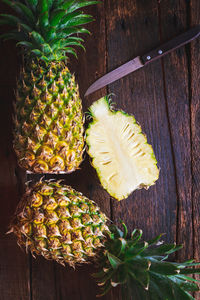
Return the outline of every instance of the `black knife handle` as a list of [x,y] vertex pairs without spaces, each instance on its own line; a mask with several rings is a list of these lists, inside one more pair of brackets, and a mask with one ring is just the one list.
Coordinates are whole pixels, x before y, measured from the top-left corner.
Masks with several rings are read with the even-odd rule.
[[184,33],[167,42],[155,49],[142,56],[141,55],[141,59],[144,64],[144,65],[157,59],[163,56],[180,47],[190,42],[196,38],[200,35],[200,25],[199,25],[195,27],[191,29],[190,29]]

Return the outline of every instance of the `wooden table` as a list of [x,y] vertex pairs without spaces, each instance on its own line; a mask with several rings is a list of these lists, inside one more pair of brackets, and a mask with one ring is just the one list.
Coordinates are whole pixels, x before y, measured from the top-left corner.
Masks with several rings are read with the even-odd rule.
[[[144,238],[150,238],[162,232],[166,232],[165,241],[184,243],[184,247],[176,257],[177,261],[193,257],[200,261],[200,235],[199,228],[200,208],[198,204],[200,193],[200,100],[200,38],[190,44],[118,81],[87,98],[83,97],[84,92],[95,79],[132,58],[139,55],[195,25],[200,23],[200,2],[196,0],[104,0],[102,4],[87,10],[95,16],[96,21],[88,26],[93,34],[86,37],[86,53],[79,51],[79,61],[72,60],[70,67],[75,73],[80,86],[85,112],[93,101],[108,93],[114,93],[113,101],[116,102],[116,108],[120,108],[134,115],[142,127],[154,149],[160,168],[160,177],[156,185],[149,189],[136,191],[126,200],[119,202],[111,198],[101,186],[87,156],[80,170],[70,175],[54,176],[64,178],[66,182],[96,201],[102,209],[117,225],[121,219],[127,223],[129,230],[139,226],[144,232]],[[21,251],[12,235],[5,235],[9,222],[19,200],[26,180],[37,180],[40,176],[28,176],[18,168],[12,148],[12,104],[17,75],[19,71],[20,59],[17,55],[14,42],[1,43],[0,54],[0,96],[0,196],[1,200],[0,209],[0,300],[93,300],[98,292],[95,283],[89,274],[94,270],[92,266],[79,267],[76,271],[69,267],[64,268],[56,263],[47,261],[39,256],[35,259]],[[115,300],[120,299],[117,291],[101,299]],[[0,12],[9,12],[1,2]],[[200,299],[197,294],[195,299]]]

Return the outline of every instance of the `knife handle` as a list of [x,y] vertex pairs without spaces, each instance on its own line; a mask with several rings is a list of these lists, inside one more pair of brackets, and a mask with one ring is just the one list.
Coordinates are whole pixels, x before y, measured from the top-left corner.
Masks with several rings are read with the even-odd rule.
[[190,42],[200,35],[200,25],[199,25],[195,27],[178,36],[171,40],[167,42],[155,49],[140,57],[144,65],[148,64],[148,63],[157,59],[163,56],[180,47]]

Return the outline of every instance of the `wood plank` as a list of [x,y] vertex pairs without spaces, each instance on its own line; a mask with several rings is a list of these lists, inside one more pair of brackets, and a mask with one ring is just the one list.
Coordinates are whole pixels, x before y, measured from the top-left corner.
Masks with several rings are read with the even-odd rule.
[[[129,198],[118,203],[116,200],[112,200],[112,218],[116,223],[121,219],[128,224],[129,230],[139,226],[144,232],[144,238],[151,238],[161,232],[167,233],[166,240],[173,241],[176,235],[176,187],[171,144],[164,93],[163,92],[164,88],[162,78],[162,69],[160,61],[157,61],[144,68],[139,70],[116,82],[111,85],[109,91],[117,95],[113,100],[117,103],[117,107],[135,115],[136,119],[141,125],[143,130],[147,135],[148,141],[153,145],[160,169],[160,177],[155,186],[151,187],[148,191],[144,190],[135,191]],[[159,21],[157,5],[157,1],[151,1],[129,0],[125,2],[121,0],[116,2],[112,1],[108,1],[106,12],[107,12],[108,66],[110,70],[138,55],[142,55],[147,51],[159,45],[160,41],[159,36]]]
[[[176,183],[178,195],[177,200],[177,233],[176,242],[179,244],[183,244],[184,248],[176,254],[178,254],[177,259],[182,260],[193,257],[193,240],[192,217],[192,185],[191,162],[191,148],[190,125],[190,92],[188,66],[188,46],[179,49],[164,57],[163,62],[164,79],[166,95],[166,105],[170,127],[170,133],[172,140],[172,147],[173,157],[175,165]],[[187,23],[189,11],[186,2],[175,1],[170,5],[164,0],[160,5],[161,35],[162,41],[166,41],[187,30]]]
[[31,300],[43,300],[47,298],[48,296],[48,300],[56,300],[56,294],[55,273],[55,263],[51,261],[48,261],[42,257],[38,257],[34,258],[31,258],[30,268],[31,280],[31,293],[32,297]]
[[30,287],[28,262],[28,258],[19,247],[16,242],[16,240],[12,235],[1,237],[0,242],[0,297],[2,300],[6,299],[7,300],[11,300],[15,299],[20,300],[31,300],[30,295]]
[[[16,239],[12,234],[8,235],[4,234],[8,231],[10,221],[18,203],[23,187],[22,183],[24,174],[17,170],[17,166],[14,153],[12,147],[12,103],[14,95],[13,90],[15,85],[16,77],[18,70],[18,63],[14,43],[8,42],[4,44],[1,40],[0,54],[1,58],[0,67],[0,93],[1,97],[0,106],[0,139],[1,143],[0,152],[0,196],[1,200],[0,221],[0,294],[0,298],[10,300],[16,299],[23,300],[30,300],[29,260],[27,256],[22,251],[16,243]],[[8,12],[4,7],[1,1],[0,6],[0,12]]]
[[[200,262],[200,211],[199,207],[200,191],[199,187],[200,185],[200,155],[199,157],[200,149],[200,128],[199,123],[200,117],[200,103],[199,99],[200,79],[199,64],[200,66],[200,40],[199,38],[191,44],[191,58],[190,62],[191,82],[191,129],[192,141],[191,145],[192,149],[192,175],[193,179],[192,186],[193,208],[193,219],[194,241],[194,255],[196,260]],[[190,3],[190,25],[193,26],[200,24],[200,5],[199,1],[192,0]],[[196,293],[195,298],[196,300],[200,300],[200,293]],[[200,276],[198,276],[199,281],[200,280]]]

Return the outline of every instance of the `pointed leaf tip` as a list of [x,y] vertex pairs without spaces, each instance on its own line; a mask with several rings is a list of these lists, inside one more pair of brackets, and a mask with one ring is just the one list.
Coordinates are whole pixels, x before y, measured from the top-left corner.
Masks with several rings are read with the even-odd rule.
[[108,252],[107,255],[109,261],[113,269],[115,269],[119,267],[119,265],[123,264],[122,263],[122,261],[118,258],[112,254]]

